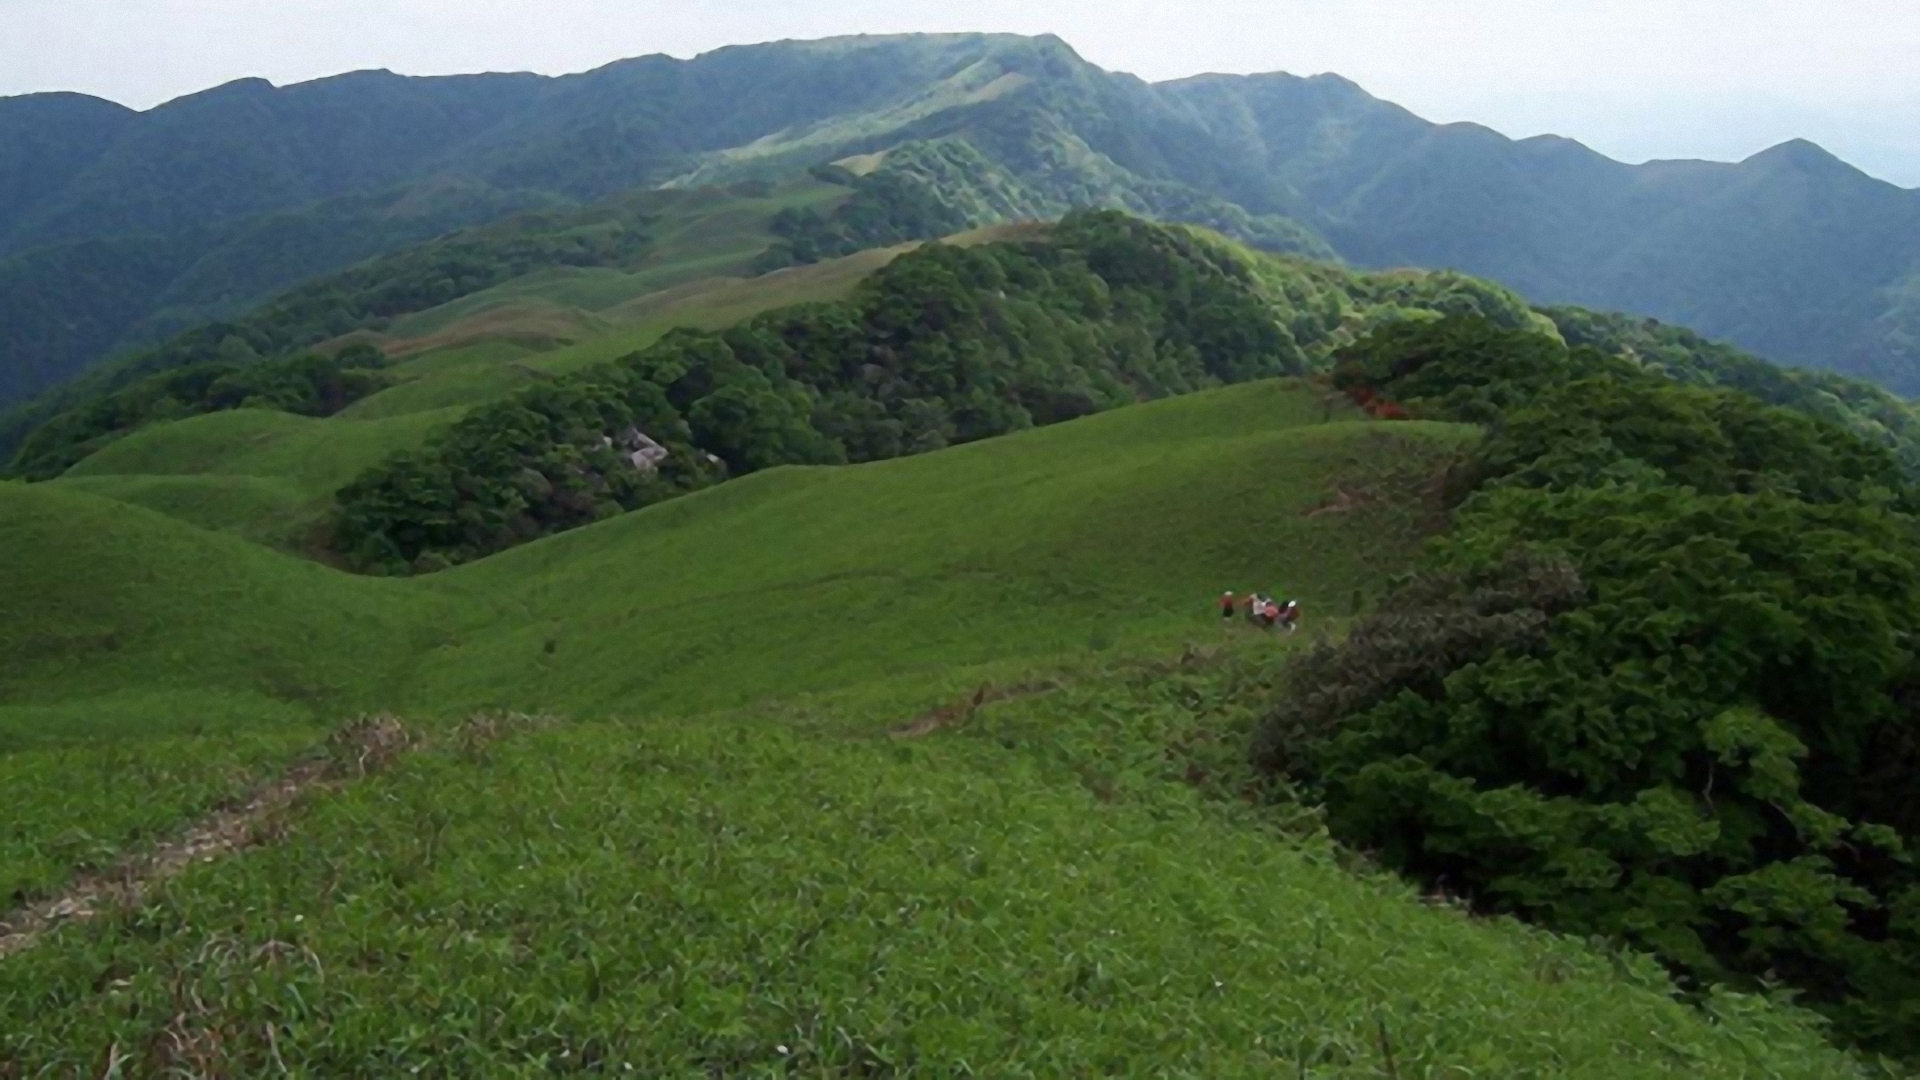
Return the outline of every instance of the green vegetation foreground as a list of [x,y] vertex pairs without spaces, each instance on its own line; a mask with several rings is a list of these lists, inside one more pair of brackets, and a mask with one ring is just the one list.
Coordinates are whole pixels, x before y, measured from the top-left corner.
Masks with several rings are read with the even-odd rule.
[[[1222,722],[1216,677],[1118,671],[1088,688],[993,708],[960,734],[918,743],[807,731],[812,710],[633,724],[533,725],[493,742],[455,738],[272,827],[272,845],[179,878],[137,914],[75,931],[0,965],[0,1003],[13,1018],[0,1047],[24,1075],[123,1069],[123,1074],[294,1075],[1001,1076],[1119,1075],[1264,1076],[1839,1077],[1861,1074],[1799,1018],[1756,999],[1721,995],[1704,1012],[1672,999],[1655,965],[1612,961],[1584,945],[1427,904],[1392,880],[1355,877],[1324,841],[1283,838],[1264,817],[1201,797],[1163,756],[1168,740]],[[821,702],[841,730],[898,721],[883,695]]]
[[[1300,595],[1316,618],[1339,611],[1434,526],[1433,484],[1468,428],[1360,423],[1299,384],[1267,382],[1203,393],[914,458],[843,469],[780,469],[424,579],[356,579],[151,514],[45,488],[1,488],[10,551],[29,551],[41,573],[16,582],[57,651],[4,650],[8,716],[48,754],[95,745],[99,715],[160,718],[212,745],[220,701],[285,725],[398,698],[425,718],[505,705],[638,719],[575,724],[426,725],[429,747],[387,771],[262,823],[262,847],[174,878],[135,910],[72,926],[0,964],[0,1058],[17,1076],[70,1072],[526,1075],[571,1071],[673,1075],[1055,1075],[1078,1072],[1236,1075],[1843,1076],[1856,1072],[1799,1014],[1752,997],[1717,995],[1706,1012],[1677,1001],[1659,970],[1503,922],[1475,922],[1383,878],[1354,876],[1298,810],[1257,811],[1226,797],[1248,776],[1243,749],[1272,686],[1274,641],[1240,627],[1223,632],[1208,602],[1225,581]],[[877,737],[985,683],[1020,693],[920,742]],[[1109,662],[1128,653],[1170,656],[1195,638],[1206,644],[1183,667]],[[53,839],[77,825],[71,804],[21,826]],[[170,830],[160,815],[123,840]]]

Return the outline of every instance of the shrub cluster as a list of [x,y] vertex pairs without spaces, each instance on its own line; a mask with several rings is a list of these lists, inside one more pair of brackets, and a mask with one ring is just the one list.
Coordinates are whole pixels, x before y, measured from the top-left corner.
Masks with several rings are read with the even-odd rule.
[[1727,391],[1681,386],[1625,360],[1469,319],[1393,327],[1348,350],[1337,371],[1342,386],[1401,403],[1413,414],[1488,423],[1449,536],[1350,640],[1299,661],[1255,748],[1259,765],[1313,786],[1337,837],[1490,908],[1517,913],[1564,931],[1608,936],[1654,954],[1699,983],[1786,983],[1834,1018],[1846,1036],[1909,1055],[1920,1048],[1920,877],[1913,858],[1920,831],[1919,712],[1920,552],[1912,492],[1891,454],[1840,428]]
[[810,208],[790,208],[777,214],[770,225],[779,240],[755,262],[755,270],[765,272],[915,240],[935,239],[961,232],[975,223],[967,214],[943,202],[926,184],[906,174],[886,170],[859,177],[842,167],[825,165],[810,170],[814,178],[853,189],[853,194],[827,215]]
[[[623,370],[598,379],[572,379],[534,386],[461,420],[422,451],[402,451],[365,473],[340,492],[334,544],[354,565],[383,572],[431,571],[656,502],[713,483],[725,471],[691,446],[691,433],[657,386]],[[640,454],[651,446],[667,451],[664,458],[650,461]]]

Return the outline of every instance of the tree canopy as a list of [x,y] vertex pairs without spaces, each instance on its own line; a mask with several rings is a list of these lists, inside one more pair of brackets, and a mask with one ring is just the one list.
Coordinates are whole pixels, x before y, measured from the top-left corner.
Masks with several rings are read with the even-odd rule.
[[1836,425],[1762,403],[1737,391],[1683,386],[1620,358],[1465,318],[1382,330],[1343,355],[1337,379],[1351,394],[1395,401],[1412,415],[1481,421],[1490,432],[1467,463],[1451,533],[1345,644],[1320,647],[1291,670],[1292,692],[1268,719],[1255,755],[1262,767],[1306,783],[1323,800],[1335,836],[1486,907],[1520,914],[1566,932],[1608,936],[1658,956],[1697,983],[1786,984],[1833,1017],[1846,1036],[1908,1055],[1920,1049],[1920,875],[1916,874],[1920,676],[1912,648],[1920,626],[1920,532],[1914,490],[1889,452]]

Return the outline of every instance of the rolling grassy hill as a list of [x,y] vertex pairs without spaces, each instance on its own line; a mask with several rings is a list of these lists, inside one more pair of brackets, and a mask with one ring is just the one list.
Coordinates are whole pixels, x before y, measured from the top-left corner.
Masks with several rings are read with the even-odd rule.
[[[1195,601],[1235,582],[1293,594],[1328,615],[1349,610],[1354,590],[1378,586],[1377,566],[1402,560],[1432,521],[1399,500],[1435,470],[1465,429],[1380,430],[1371,424],[1325,421],[1327,404],[1300,384],[1268,382],[1195,395],[918,457],[843,469],[778,469],[420,581],[422,588],[486,597],[516,614],[436,653],[417,674],[419,699],[468,709],[697,710],[740,705],[776,692],[817,691],[904,674],[1120,645],[1172,646],[1195,630]],[[1380,486],[1378,515],[1304,517],[1342,484]]]
[[[86,492],[86,482],[4,486],[10,594],[22,618],[9,625],[3,685],[10,702],[49,703],[159,684],[251,694],[335,713],[383,700],[462,711],[484,707],[630,711],[637,697],[681,708],[732,704],[775,688],[814,689],[880,677],[972,649],[981,661],[1084,647],[1087,639],[1175,641],[1189,628],[1193,596],[1246,576],[1338,611],[1375,575],[1371,551],[1419,531],[1379,532],[1372,546],[1341,538],[1353,515],[1300,516],[1339,485],[1421,469],[1466,429],[1360,424],[1300,383],[1268,382],[1197,394],[935,454],[844,469],[780,468],[444,574],[403,581],[355,577]],[[740,646],[793,657],[793,665],[738,685],[700,664],[729,662],[704,636],[746,635]],[[699,646],[683,658],[626,664],[620,657],[671,653],[679,636]],[[305,463],[316,456],[296,443],[271,446],[268,458]],[[996,599],[966,612],[956,598],[978,587]],[[397,642],[426,626],[431,646]],[[243,411],[203,420],[280,418]],[[756,602],[772,617],[738,617]]]
[[[1265,383],[1194,396],[953,451],[854,469],[781,469],[446,574],[406,581],[359,578],[61,485],[0,485],[10,618],[0,633],[0,726],[17,758],[15,851],[62,850],[60,836],[127,820],[147,835],[174,817],[145,818],[156,783],[93,784],[99,804],[76,819],[67,801],[75,771],[94,776],[103,766],[69,743],[148,748],[168,762],[236,728],[282,752],[310,738],[315,725],[384,706],[427,718],[501,707],[603,716],[696,711],[910,677],[942,682],[971,667],[1011,661],[1030,666],[1118,646],[1173,647],[1191,633],[1221,581],[1295,591],[1331,614],[1368,586],[1373,560],[1400,561],[1425,526],[1417,508],[1383,503],[1373,515],[1300,516],[1341,482],[1416,475],[1464,433],[1447,428],[1388,436],[1364,424],[1331,421],[1320,397],[1291,384]],[[181,790],[229,790],[235,759],[227,749],[156,772],[131,751],[109,759],[135,775],[169,775]],[[0,874],[0,894],[58,879],[40,855]],[[741,668],[742,653],[766,660]]]
[[[858,281],[898,252],[882,249],[751,278],[707,277],[662,289],[653,287],[671,271],[691,272],[678,263],[653,274],[604,274],[622,279],[586,299],[566,275],[539,274],[475,297],[483,303],[456,302],[457,312],[429,311],[401,323],[391,335],[355,335],[396,350],[402,357],[390,370],[396,384],[324,419],[257,409],[239,409],[157,424],[115,441],[69,470],[54,485],[125,501],[294,552],[320,554],[334,493],[364,470],[397,451],[415,448],[470,407],[506,395],[520,386],[590,367],[643,348],[677,325],[716,329],[771,308],[844,296]],[[578,344],[549,340],[541,350],[521,343],[531,296],[585,324],[592,313],[577,307],[559,308],[561,300],[608,303]]]
[[[1203,392],[922,456],[847,468],[781,468],[422,579],[365,580],[58,485],[0,486],[0,531],[21,616],[0,629],[0,727],[16,820],[0,840],[7,889],[42,896],[71,868],[153,840],[359,708],[400,707],[428,742],[385,773],[319,792],[266,823],[261,847],[170,880],[135,910],[68,927],[0,962],[0,1058],[13,1071],[353,1072],[919,1075],[1100,1073],[1830,1077],[1858,1072],[1793,1011],[1729,994],[1700,1011],[1676,1001],[1659,970],[1500,921],[1475,921],[1342,861],[1298,808],[1258,810],[1225,796],[1246,773],[1239,747],[1282,641],[1219,620],[1210,601],[1223,586],[1298,594],[1323,628],[1379,587],[1435,525],[1436,478],[1471,428],[1363,422],[1301,383],[1280,380]],[[986,682],[1003,692],[956,729],[910,741],[883,735]],[[501,707],[565,713],[572,721],[453,722]]]
[[534,274],[452,304],[400,320],[386,334],[371,337],[402,360],[392,371],[402,384],[350,406],[342,417],[369,417],[490,400],[530,379],[568,374],[642,349],[676,326],[718,330],[765,311],[795,304],[842,299],[866,276],[909,248],[882,248],[749,278],[724,274],[687,280],[659,274]]
[[313,530],[323,524],[333,493],[360,471],[396,451],[411,448],[459,414],[455,408],[355,421],[324,420],[265,410],[239,410],[210,414],[146,429],[88,458],[54,486],[128,501],[207,527],[236,532],[248,538],[291,550],[315,551]]

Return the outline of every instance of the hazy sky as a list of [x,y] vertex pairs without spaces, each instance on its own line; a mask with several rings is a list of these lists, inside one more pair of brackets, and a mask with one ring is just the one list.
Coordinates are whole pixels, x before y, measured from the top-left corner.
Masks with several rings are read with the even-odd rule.
[[1115,0],[649,0],[0,0],[0,95],[59,89],[89,92],[142,108],[237,77],[261,76],[282,84],[364,67],[424,75],[487,70],[579,71],[622,57],[661,52],[685,57],[726,44],[849,33],[980,29],[1059,34],[1095,63],[1158,80],[1212,71],[1337,72],[1433,120],[1476,120],[1512,135],[1563,133],[1626,161],[1668,156],[1737,159],[1790,137],[1809,137],[1863,168],[1906,186],[1920,186],[1920,0],[1230,0],[1201,4]]

